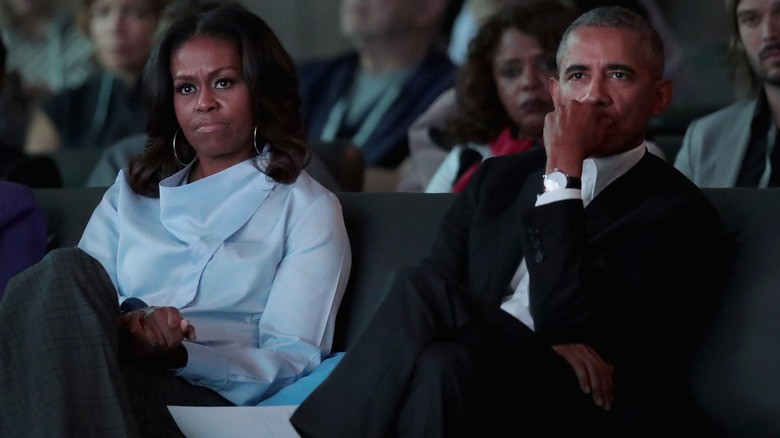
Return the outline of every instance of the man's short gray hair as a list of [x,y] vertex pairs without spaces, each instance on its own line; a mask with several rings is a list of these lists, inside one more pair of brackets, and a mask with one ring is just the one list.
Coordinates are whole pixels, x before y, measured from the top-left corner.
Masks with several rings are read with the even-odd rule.
[[587,11],[574,21],[567,29],[563,35],[557,53],[556,58],[559,69],[562,64],[563,59],[567,53],[568,47],[567,41],[571,33],[578,28],[585,27],[618,28],[631,29],[638,34],[645,48],[647,60],[653,75],[659,80],[663,75],[664,63],[664,49],[663,40],[647,19],[628,9],[620,7],[601,7]]

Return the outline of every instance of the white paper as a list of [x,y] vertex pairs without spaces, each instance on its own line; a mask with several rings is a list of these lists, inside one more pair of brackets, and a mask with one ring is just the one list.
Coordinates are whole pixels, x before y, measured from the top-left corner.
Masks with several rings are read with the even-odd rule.
[[203,407],[167,406],[177,424],[187,438],[215,438],[219,437],[244,438],[301,438],[288,420],[298,406],[225,407]]

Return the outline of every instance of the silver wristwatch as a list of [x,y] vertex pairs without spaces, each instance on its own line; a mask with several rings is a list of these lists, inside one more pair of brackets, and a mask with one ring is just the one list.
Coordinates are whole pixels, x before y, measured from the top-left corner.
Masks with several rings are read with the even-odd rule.
[[581,189],[581,178],[569,176],[562,172],[556,168],[550,173],[544,176],[544,180],[543,184],[545,193],[563,189]]

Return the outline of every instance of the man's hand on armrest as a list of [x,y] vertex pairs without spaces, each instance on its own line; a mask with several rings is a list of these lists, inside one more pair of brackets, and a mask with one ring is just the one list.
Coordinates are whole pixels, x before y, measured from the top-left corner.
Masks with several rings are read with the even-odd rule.
[[613,398],[613,366],[602,359],[591,346],[583,344],[560,344],[552,346],[553,350],[565,359],[575,371],[583,392],[591,394],[595,404],[607,410],[611,409]]

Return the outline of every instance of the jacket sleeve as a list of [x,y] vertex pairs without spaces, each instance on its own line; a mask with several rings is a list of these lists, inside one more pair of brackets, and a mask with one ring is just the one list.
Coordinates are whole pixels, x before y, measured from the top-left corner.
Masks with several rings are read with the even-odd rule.
[[[638,207],[615,223],[606,225],[602,235],[587,237],[584,210],[580,201],[562,201],[531,209],[525,215],[529,228],[526,258],[530,276],[530,305],[537,333],[550,344],[579,342],[592,344],[595,339],[623,339],[622,345],[632,341],[660,339],[691,319],[697,295],[703,291],[708,269],[715,265],[716,244],[719,234],[717,215],[702,197],[669,198],[666,202],[638,203]],[[539,257],[534,256],[530,251],[538,251]]]
[[[77,246],[99,261],[105,269],[115,288],[118,288],[117,269],[117,259],[119,240],[119,217],[118,206],[120,187],[120,183],[114,183],[106,192],[91,217]],[[124,172],[120,172],[117,180],[124,177]]]

